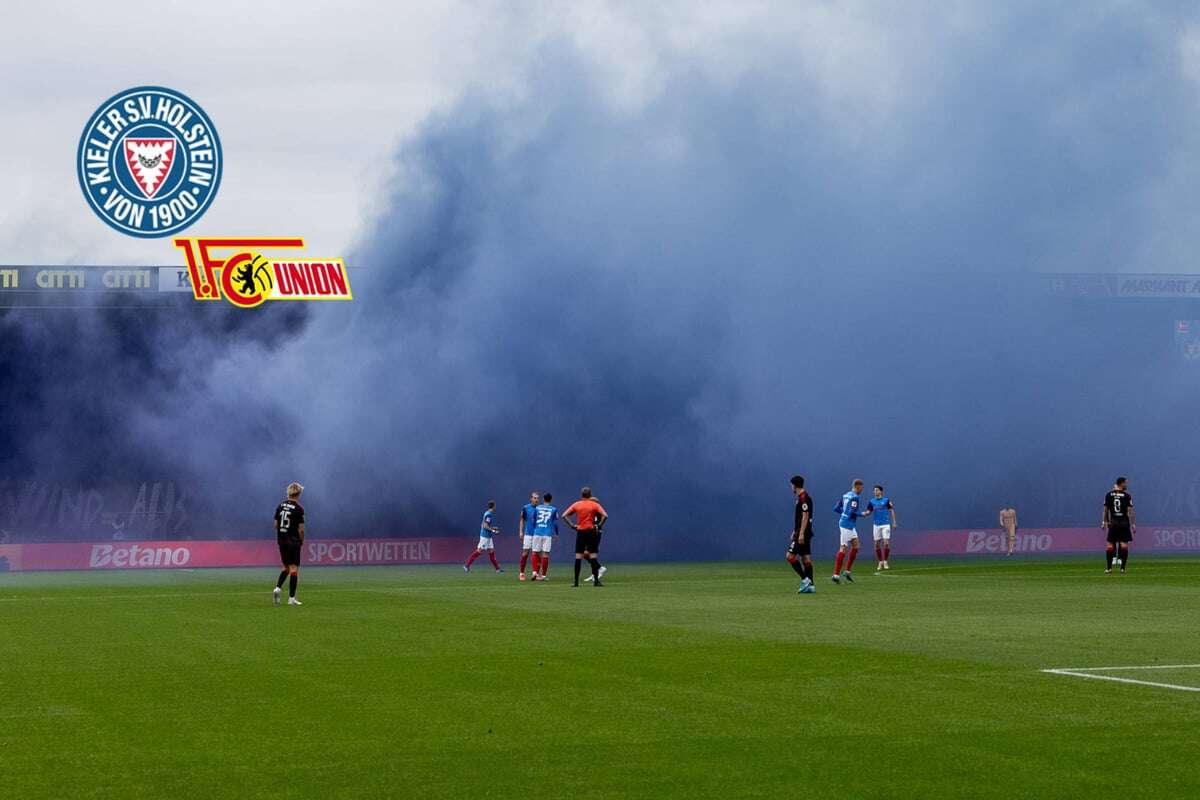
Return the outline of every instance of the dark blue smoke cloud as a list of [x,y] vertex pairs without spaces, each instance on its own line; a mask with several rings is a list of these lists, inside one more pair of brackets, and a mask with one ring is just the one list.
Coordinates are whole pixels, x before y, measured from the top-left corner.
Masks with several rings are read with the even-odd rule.
[[[930,77],[913,107],[868,132],[842,130],[814,104],[804,74],[763,70],[722,87],[679,68],[670,87],[638,111],[613,112],[597,79],[570,51],[549,51],[527,101],[507,104],[471,97],[401,149],[396,190],[356,260],[372,269],[358,324],[372,329],[390,368],[366,378],[374,396],[397,398],[391,437],[376,443],[377,462],[403,476],[389,501],[403,519],[410,490],[456,520],[462,505],[495,493],[512,505],[530,488],[594,485],[656,552],[759,553],[786,522],[788,474],[809,473],[822,500],[831,503],[853,474],[884,482],[906,501],[909,525],[981,525],[1003,501],[1021,503],[1030,524],[1092,522],[1099,495],[1117,470],[1141,470],[1164,515],[1178,519],[1196,512],[1158,497],[1160,480],[1178,480],[1186,462],[1163,460],[1150,445],[1187,410],[1177,398],[1195,379],[1171,358],[1171,321],[1190,305],[1078,303],[1050,296],[1034,272],[1136,269],[1149,222],[1137,204],[1196,117],[1157,115],[1191,91],[1156,30],[1109,20],[1066,40],[1039,33],[1025,51],[952,43],[960,68]],[[1095,59],[1096,48],[1140,53],[1113,66]]]
[[[566,44],[545,49],[517,98],[471,94],[401,145],[377,222],[351,255],[357,300],[347,307],[320,307],[267,342],[231,333],[218,341],[207,376],[191,381],[179,369],[160,377],[159,348],[129,369],[145,379],[137,390],[117,387],[88,428],[140,468],[183,472],[210,498],[223,531],[248,533],[282,484],[296,476],[308,484],[315,536],[470,532],[486,499],[497,499],[508,532],[529,489],[552,490],[564,504],[590,483],[613,514],[611,545],[616,556],[732,557],[774,555],[790,524],[789,475],[807,474],[819,507],[833,502],[853,476],[886,483],[908,528],[990,524],[1001,502],[1017,503],[1026,524],[1094,523],[1101,493],[1118,470],[1133,475],[1144,518],[1197,519],[1190,404],[1198,376],[1172,352],[1172,320],[1200,316],[1191,302],[1068,299],[1045,292],[1038,271],[1178,270],[1179,263],[1145,263],[1162,238],[1155,215],[1169,172],[1194,153],[1197,118],[1173,39],[1181,21],[1114,13],[1083,20],[1041,10],[1006,16],[998,27],[924,43],[938,52],[901,100],[881,111],[832,102],[799,60],[771,49],[734,80],[715,80],[682,57],[665,63],[666,85],[643,104],[613,106],[601,73]],[[159,430],[153,451],[129,440],[113,409],[131,402],[167,421],[176,405],[212,424]],[[29,468],[71,469],[72,459],[49,455],[64,439],[30,434],[46,418],[35,411],[8,439]],[[105,370],[109,353],[19,381],[20,392],[48,382],[74,400]],[[109,337],[157,322],[114,322]],[[103,459],[85,445],[80,458],[99,470]]]

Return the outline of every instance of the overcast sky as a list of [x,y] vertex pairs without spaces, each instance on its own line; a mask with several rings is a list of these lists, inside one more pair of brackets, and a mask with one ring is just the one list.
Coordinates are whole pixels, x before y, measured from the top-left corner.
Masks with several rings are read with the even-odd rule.
[[757,58],[741,46],[765,35],[782,48],[795,36],[810,42],[842,41],[843,54],[814,52],[807,57],[829,93],[853,92],[840,103],[866,103],[879,110],[893,102],[895,76],[884,74],[889,22],[855,10],[797,9],[794,4],[431,2],[122,2],[107,4],[50,1],[6,3],[0,11],[0,96],[7,120],[0,132],[0,172],[6,180],[0,203],[0,240],[8,263],[110,262],[157,263],[175,258],[169,243],[131,239],[101,226],[82,201],[71,156],[88,117],[108,96],[134,85],[165,85],[189,95],[209,113],[222,139],[226,164],[218,199],[192,233],[243,234],[301,231],[316,252],[345,252],[377,214],[380,189],[394,176],[392,160],[399,143],[429,117],[469,92],[489,97],[522,95],[546,43],[570,42],[603,73],[614,108],[634,109],[664,91],[662,60],[684,53],[698,68],[733,79]]
[[[596,68],[614,114],[636,110],[667,92],[682,68],[727,83],[760,71],[793,70],[841,137],[871,145],[863,157],[878,159],[881,129],[899,153],[926,132],[929,106],[956,72],[969,72],[999,49],[1012,52],[1015,81],[1005,91],[1062,91],[1056,80],[1067,76],[1081,89],[1058,104],[1046,126],[1061,131],[1062,157],[1076,161],[1085,172],[1142,159],[1131,136],[1126,153],[1103,149],[1105,131],[1080,130],[1088,125],[1159,127],[1163,118],[1121,119],[1121,106],[1140,81],[1169,82],[1178,92],[1163,92],[1162,118],[1195,117],[1200,90],[1200,29],[1188,3],[1087,2],[1054,4],[1051,10],[1031,13],[1038,3],[952,2],[948,3],[444,2],[115,2],[45,2],[6,2],[0,10],[0,99],[5,112],[0,134],[0,242],[5,262],[161,262],[175,257],[168,244],[120,236],[93,217],[76,184],[73,156],[83,124],[104,98],[133,85],[162,84],[187,93],[208,111],[223,138],[226,166],[218,198],[194,233],[247,234],[301,231],[320,253],[347,251],[378,211],[378,192],[394,175],[392,159],[399,142],[467,92],[493,98],[526,92],[548,44],[568,43]],[[1190,196],[1200,172],[1190,141],[1172,140],[1136,199],[1159,213],[1163,229],[1146,237],[1130,262],[1099,267],[1149,271],[1188,270],[1200,223]],[[1122,31],[1135,34],[1143,49],[1107,50]],[[981,93],[979,115],[998,98]],[[1098,49],[1081,52],[1077,45],[1088,39]],[[1000,143],[983,158],[1004,156]]]

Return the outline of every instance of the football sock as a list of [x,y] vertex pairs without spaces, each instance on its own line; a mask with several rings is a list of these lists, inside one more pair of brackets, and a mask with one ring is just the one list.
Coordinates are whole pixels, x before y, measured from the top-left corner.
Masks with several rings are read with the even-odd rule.
[[1106,548],[1106,569],[1111,569],[1113,564],[1114,556],[1114,547],[1110,545]]
[[839,550],[835,560],[835,566],[834,575],[840,575],[842,570],[842,566],[845,555],[844,551]]
[[543,577],[545,576],[547,571],[550,558],[549,554],[542,554],[541,559],[541,573]]
[[882,561],[884,558],[882,548],[878,543],[875,547],[875,552],[877,561]]
[[601,565],[597,557],[594,556],[589,559],[593,576],[598,579],[599,577],[599,572]]
[[480,550],[476,549],[470,556],[465,564],[469,567],[481,554]]
[[577,557],[574,563],[574,582],[578,585],[581,569],[581,559]]
[[532,555],[532,564],[533,574],[536,575],[540,572],[541,557],[539,553],[535,552]]
[[1119,551],[1119,555],[1121,562],[1122,569],[1128,566],[1129,552],[1129,548],[1126,546],[1122,546]]
[[883,560],[886,561],[889,559],[890,551],[890,544],[885,543],[883,547]]
[[797,559],[788,559],[791,566],[798,575],[803,578],[805,577],[805,571],[804,567],[801,562]]
[[859,549],[856,545],[850,550],[846,566],[846,571],[851,571]]
[[491,563],[495,569],[499,569],[500,566],[495,556],[494,551],[488,551],[488,555]]
[[811,561],[804,565],[805,569],[805,575],[810,581],[813,581],[814,577],[813,565]]
[[295,597],[298,580],[298,574],[291,574],[289,581],[289,597],[293,598]]
[[529,557],[528,551],[523,551],[520,560],[520,572],[524,573],[526,569]]
[[277,588],[281,588],[283,585],[289,574],[289,570],[285,569],[280,572],[277,582]]

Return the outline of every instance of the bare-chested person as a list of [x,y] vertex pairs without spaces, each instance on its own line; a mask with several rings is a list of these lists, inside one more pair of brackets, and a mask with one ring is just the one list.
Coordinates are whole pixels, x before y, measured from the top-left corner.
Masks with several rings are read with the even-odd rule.
[[1013,555],[1016,536],[1017,524],[1017,513],[1015,508],[1010,505],[1006,505],[999,511],[999,520],[1001,528],[1005,531],[1007,540],[1007,555]]

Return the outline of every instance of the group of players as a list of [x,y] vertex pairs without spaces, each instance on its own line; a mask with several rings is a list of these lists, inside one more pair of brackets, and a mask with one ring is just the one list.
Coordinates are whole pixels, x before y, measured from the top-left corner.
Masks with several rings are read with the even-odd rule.
[[[587,487],[582,487],[579,499],[560,514],[552,502],[552,493],[531,492],[530,501],[522,508],[518,522],[521,549],[519,581],[526,581],[526,569],[532,561],[531,581],[546,582],[553,542],[557,538],[559,519],[576,531],[574,585],[579,587],[582,561],[588,561],[592,573],[585,580],[600,588],[607,569],[599,560],[600,540],[609,515]],[[857,524],[860,516],[871,517],[878,573],[890,570],[891,533],[897,526],[894,504],[878,483],[864,509],[862,502],[863,481],[857,478],[832,510],[838,517],[840,542],[831,579],[834,584],[853,583],[852,569],[859,551]],[[302,605],[296,597],[300,559],[305,532],[304,511],[299,499],[304,487],[295,481],[287,486],[287,498],[276,507],[274,522],[282,565],[273,594],[274,605],[280,605],[283,583],[289,582],[289,605]],[[1104,499],[1101,526],[1107,533],[1105,574],[1111,574],[1115,563],[1122,574],[1126,572],[1136,519],[1127,477],[1118,477]],[[790,481],[795,500],[794,524],[786,559],[802,580],[798,592],[807,595],[815,592],[811,547],[813,532],[813,502],[802,476],[796,474]],[[462,567],[468,574],[474,561],[485,552],[497,574],[504,572],[495,556],[494,536],[501,532],[495,523],[495,501],[489,501],[482,519],[478,544]],[[1016,511],[1008,505],[1001,513],[1001,523],[1008,533],[1010,555],[1016,528]]]
[[[608,515],[588,487],[582,487],[579,499],[560,514],[552,502],[552,493],[532,491],[529,502],[522,508],[517,527],[521,542],[519,581],[526,581],[526,569],[532,560],[531,581],[542,582],[547,580],[553,541],[558,535],[558,523],[560,519],[576,531],[574,574],[574,586],[579,587],[582,563],[585,559],[591,567],[591,575],[584,579],[595,587],[603,586],[602,578],[607,571],[598,558],[601,537]],[[496,573],[504,572],[495,555],[494,536],[501,532],[495,523],[495,501],[489,501],[482,519],[478,544],[463,566],[464,571],[469,573],[472,565],[479,556],[486,553]]]
[[[853,583],[852,569],[859,550],[857,523],[860,516],[868,516],[872,519],[877,573],[890,569],[891,534],[897,525],[894,505],[880,484],[873,486],[873,496],[867,502],[865,510],[862,505],[863,480],[855,478],[850,488],[833,508],[833,512],[838,515],[840,542],[831,579],[834,584]],[[796,474],[790,481],[795,498],[795,513],[793,530],[787,553],[787,560],[802,579],[798,592],[802,594],[810,594],[815,592],[811,550],[813,531],[813,504],[802,476]]]
[[[880,484],[873,486],[873,495],[863,510],[861,494],[865,482],[855,478],[850,490],[843,495],[833,510],[839,517],[840,544],[831,580],[835,585],[844,582],[853,583],[852,570],[859,548],[857,522],[860,515],[871,517],[878,573],[890,569],[889,561],[892,530],[897,527],[894,505]],[[1133,535],[1136,531],[1136,518],[1127,478],[1120,475],[1104,498],[1101,526],[1107,533],[1105,574],[1111,574],[1115,563],[1122,574],[1126,572]],[[813,528],[813,504],[801,475],[791,477],[791,486],[796,499],[793,531],[787,553],[787,560],[802,579],[798,592],[804,594],[815,593],[811,551]],[[1008,554],[1012,555],[1016,529],[1016,511],[1010,504],[1001,510],[1000,521],[1008,536]]]
[[[532,555],[532,581],[546,581],[553,541],[558,535],[558,523],[560,519],[576,531],[574,586],[579,586],[582,561],[587,559],[592,573],[585,579],[596,587],[603,586],[602,578],[607,571],[598,558],[601,536],[609,514],[592,494],[590,487],[582,487],[580,499],[561,513],[551,504],[552,493],[532,492],[529,503],[522,508],[518,526],[521,538],[520,581],[526,581],[526,568]],[[282,565],[273,594],[273,603],[280,606],[283,583],[289,582],[288,605],[303,605],[296,597],[299,568],[305,533],[305,511],[299,500],[304,488],[301,484],[293,482],[286,489],[286,499],[277,506],[274,516],[274,525]],[[478,545],[462,567],[468,574],[474,561],[486,551],[496,573],[504,572],[495,556],[493,537],[501,532],[495,524],[495,501],[489,501],[482,520]]]

